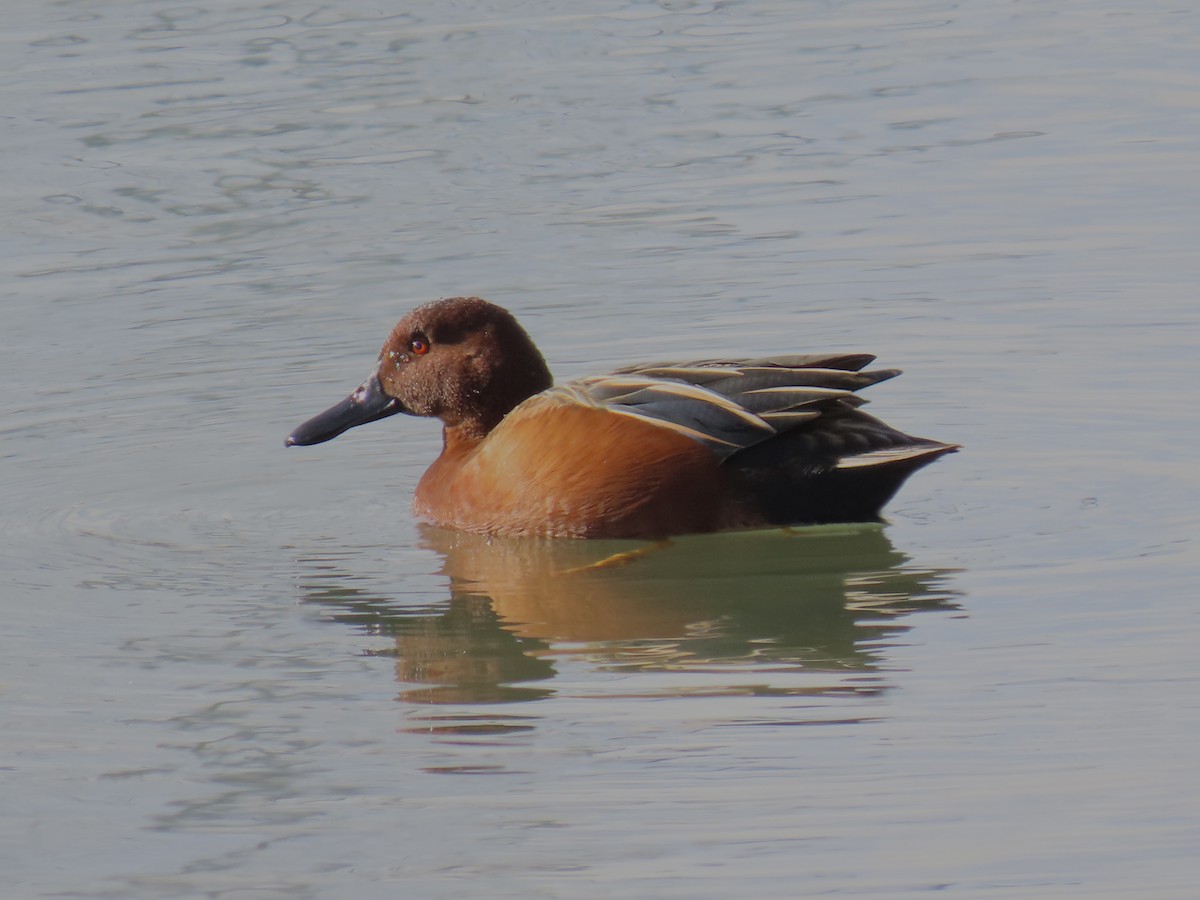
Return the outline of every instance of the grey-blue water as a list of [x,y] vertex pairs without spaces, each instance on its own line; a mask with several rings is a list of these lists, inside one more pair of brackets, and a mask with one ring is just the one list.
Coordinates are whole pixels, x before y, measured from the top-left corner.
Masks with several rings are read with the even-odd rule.
[[[864,2],[301,3],[22,0],[5,8],[0,94],[3,201],[0,435],[0,862],[6,898],[770,897],[1194,898],[1200,878],[1198,507],[1200,13],[1181,4]],[[392,322],[419,301],[473,292],[514,309],[561,378],[646,359],[839,350],[871,351],[906,374],[867,391],[875,412],[902,429],[966,446],[913,478],[888,511],[890,525],[692,538],[622,568],[570,574],[612,546],[482,540],[420,527],[408,513],[412,486],[440,447],[436,423],[396,417],[316,448],[284,450],[283,436],[359,384]]]

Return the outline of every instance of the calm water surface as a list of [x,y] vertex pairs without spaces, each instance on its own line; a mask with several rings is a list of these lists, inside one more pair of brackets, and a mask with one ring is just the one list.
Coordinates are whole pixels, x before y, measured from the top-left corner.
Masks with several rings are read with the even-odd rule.
[[[17,2],[3,35],[3,393],[0,404],[0,562],[6,579],[0,684],[0,862],[8,896],[118,898],[915,896],[1193,898],[1200,879],[1198,529],[1197,180],[1200,13],[1172,4],[549,2],[412,4]],[[393,419],[318,448],[284,451],[283,435],[359,383],[391,323],[418,301],[477,292],[514,309],[564,378],[639,359],[840,349],[875,352],[907,374],[868,393],[896,426],[968,447],[915,477],[889,509],[890,525],[689,538],[622,568],[574,571],[629,545],[478,540],[414,524],[407,498],[440,443],[434,423]]]

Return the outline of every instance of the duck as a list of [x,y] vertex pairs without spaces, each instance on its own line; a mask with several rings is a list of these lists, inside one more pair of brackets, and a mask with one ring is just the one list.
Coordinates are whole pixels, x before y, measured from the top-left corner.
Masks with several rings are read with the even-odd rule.
[[400,414],[438,418],[443,424],[443,449],[418,482],[411,507],[416,517],[434,526],[479,534],[552,538],[664,539],[708,532],[880,521],[883,508],[913,472],[961,446],[910,436],[863,412],[860,390],[901,374],[897,369],[866,369],[876,357],[860,353],[793,354],[754,358],[642,363],[556,385],[541,352],[511,312],[480,297],[451,297],[420,305],[402,318],[387,336],[372,374],[344,400],[304,422],[286,438],[285,446],[309,446],[328,441],[355,427]]

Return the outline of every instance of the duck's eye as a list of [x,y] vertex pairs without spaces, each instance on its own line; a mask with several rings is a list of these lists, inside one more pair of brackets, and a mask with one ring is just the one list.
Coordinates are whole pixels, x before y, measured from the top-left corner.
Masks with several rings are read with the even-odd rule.
[[417,334],[410,339],[409,346],[410,351],[416,355],[424,355],[430,350],[430,343],[423,335]]

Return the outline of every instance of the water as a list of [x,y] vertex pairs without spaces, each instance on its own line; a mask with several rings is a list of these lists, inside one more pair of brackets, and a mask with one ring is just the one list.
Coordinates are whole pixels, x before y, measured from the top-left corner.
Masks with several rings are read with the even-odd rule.
[[[1197,13],[1165,4],[632,3],[442,4],[435,10],[218,1],[198,7],[156,2],[20,4],[5,13],[2,131],[6,150],[0,507],[4,602],[0,862],[11,897],[919,896],[1192,898],[1196,881],[1198,691],[1196,405]],[[648,358],[866,349],[906,374],[867,392],[887,421],[967,448],[917,475],[888,509],[890,525],[686,539],[619,569],[571,572],[625,545],[484,541],[418,526],[406,512],[412,486],[439,447],[433,423],[392,419],[319,447],[284,451],[283,435],[359,383],[392,322],[418,301],[478,292],[515,310],[562,378]]]

